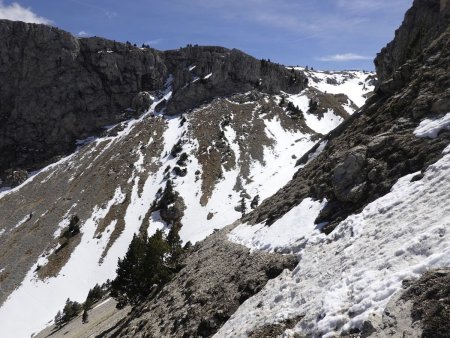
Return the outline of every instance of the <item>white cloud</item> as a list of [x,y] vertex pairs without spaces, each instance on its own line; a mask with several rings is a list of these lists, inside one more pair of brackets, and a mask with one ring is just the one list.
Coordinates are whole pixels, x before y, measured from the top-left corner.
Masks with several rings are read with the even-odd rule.
[[81,37],[87,36],[88,34],[88,33],[84,31],[80,31],[77,35]]
[[[383,16],[386,12],[397,10],[400,3],[404,5],[413,0],[394,0],[377,2],[372,0],[332,0],[324,1],[319,4],[317,0],[234,0],[190,0],[198,7],[203,7],[231,21],[245,21],[267,26],[308,37],[329,39],[339,37],[345,34],[352,34],[356,31],[360,31],[362,27],[367,27],[368,23],[374,20],[373,16],[375,9],[378,13],[376,18],[381,18],[380,9]],[[184,0],[176,0],[175,2],[184,5]]]
[[0,0],[0,19],[6,19],[16,21],[20,21],[32,23],[51,24],[51,22],[49,19],[39,16],[32,11],[30,7],[26,8],[17,3],[13,3],[9,5],[6,5]]
[[145,42],[145,44],[152,46],[155,45],[159,44],[164,40],[160,38],[158,38],[156,39],[150,40]]
[[412,4],[412,0],[396,0],[384,1],[362,0],[337,0],[337,6],[349,11],[358,12],[368,13],[369,11],[382,10],[396,10],[401,9]]
[[345,53],[343,54],[337,54],[318,58],[319,61],[330,62],[341,62],[350,61],[367,60],[371,60],[372,58],[373,57],[365,56],[353,53]]
[[104,10],[103,10],[106,17],[111,20],[118,16],[118,13],[114,11]]

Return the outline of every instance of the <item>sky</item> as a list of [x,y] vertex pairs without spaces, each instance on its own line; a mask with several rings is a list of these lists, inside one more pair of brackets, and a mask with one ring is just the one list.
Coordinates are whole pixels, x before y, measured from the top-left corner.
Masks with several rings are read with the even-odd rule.
[[0,0],[0,18],[49,24],[68,31],[80,37],[99,36],[123,42],[128,41],[140,45],[144,43],[161,50],[174,49],[190,44],[215,45],[239,49],[260,59],[266,59],[286,65],[306,66],[327,70],[355,69],[374,70],[373,58],[394,36],[394,32],[402,22],[405,13],[414,0],[127,0],[22,0],[12,1]]

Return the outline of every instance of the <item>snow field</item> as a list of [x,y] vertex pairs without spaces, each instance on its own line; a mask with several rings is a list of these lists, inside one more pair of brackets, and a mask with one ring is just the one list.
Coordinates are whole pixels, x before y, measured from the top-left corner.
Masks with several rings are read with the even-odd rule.
[[[374,90],[374,86],[369,84],[367,81],[368,76],[375,74],[361,71],[335,72],[328,72],[317,70],[319,71],[306,71],[306,74],[310,77],[309,86],[317,89],[325,93],[336,94],[344,93],[359,107],[363,106],[366,100],[365,95]],[[294,67],[294,69],[298,69],[302,71],[306,69],[302,67]],[[336,84],[328,83],[327,80],[331,80],[336,82]]]
[[32,333],[37,332],[44,328],[46,323],[50,324],[58,310],[62,309],[67,298],[81,302],[85,301],[88,291],[97,283],[102,283],[108,279],[114,278],[117,258],[124,254],[128,246],[127,240],[131,241],[132,234],[121,234],[122,244],[119,240],[114,244],[102,265],[97,264],[108,241],[114,224],[110,225],[102,238],[98,239],[94,238],[97,225],[96,221],[104,217],[112,206],[123,201],[124,196],[119,187],[115,195],[105,208],[95,208],[91,217],[86,221],[81,230],[82,234],[81,242],[75,249],[66,265],[62,269],[57,278],[49,278],[43,281],[35,277],[35,271],[38,265],[44,265],[47,261],[47,257],[41,257],[30,270],[21,285],[8,298],[0,309],[0,325],[3,337],[7,338],[24,337],[29,337]]
[[[293,329],[286,332],[284,337],[291,337],[294,332],[302,332],[314,337],[334,337],[353,328],[360,328],[371,313],[380,316],[391,296],[402,288],[402,280],[416,278],[429,269],[450,265],[450,207],[448,203],[450,192],[447,187],[450,183],[450,148],[447,148],[442,159],[428,168],[422,181],[411,182],[412,174],[400,179],[388,194],[369,204],[361,213],[350,216],[340,224],[330,236],[313,232],[299,256],[299,264],[293,272],[285,272],[277,278],[270,281],[262,291],[245,302],[218,333],[215,337],[244,337],[255,328],[302,314],[305,318]],[[238,234],[240,242],[247,241],[250,248],[256,249],[262,246],[253,238],[266,239],[257,225],[252,232],[242,224],[232,236]],[[287,214],[277,222],[284,222],[287,229],[292,222],[291,215]],[[304,224],[305,229],[315,227]],[[270,242],[269,251],[275,245]]]

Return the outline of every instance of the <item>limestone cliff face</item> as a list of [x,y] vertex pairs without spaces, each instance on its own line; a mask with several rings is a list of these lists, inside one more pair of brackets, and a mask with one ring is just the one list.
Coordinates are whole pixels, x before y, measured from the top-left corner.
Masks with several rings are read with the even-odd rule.
[[85,137],[96,132],[100,127],[125,119],[124,109],[131,107],[132,99],[138,92],[160,88],[167,74],[167,70],[158,53],[150,49],[140,49],[127,45],[99,38],[78,39],[66,32],[50,26],[0,20],[0,159],[0,171],[13,167],[31,168],[38,167],[53,156],[62,154],[74,148],[76,139]]
[[194,107],[204,101],[220,96],[225,96],[236,93],[249,91],[255,89],[268,93],[276,93],[282,90],[286,92],[299,92],[307,86],[307,80],[304,74],[297,71],[291,71],[280,65],[263,60],[258,60],[236,49],[231,50],[220,47],[209,47],[190,46],[179,50],[164,52],[167,65],[174,77],[174,95],[168,105],[167,110],[168,114],[175,114]]

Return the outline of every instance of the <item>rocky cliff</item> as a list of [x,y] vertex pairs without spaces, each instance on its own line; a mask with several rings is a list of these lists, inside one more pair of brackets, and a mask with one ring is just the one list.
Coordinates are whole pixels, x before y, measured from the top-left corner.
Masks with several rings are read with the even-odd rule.
[[407,12],[400,28],[396,31],[394,40],[381,50],[377,55],[375,62],[378,77],[381,82],[386,80],[393,75],[398,70],[400,66],[404,65],[408,59],[413,59],[419,56],[428,45],[442,32],[447,29],[450,18],[447,6],[447,1],[423,0],[415,0],[413,6]]
[[104,126],[126,119],[134,113],[125,110],[132,107],[132,101],[137,93],[162,88],[167,75],[167,69],[158,52],[150,49],[140,49],[124,44],[98,38],[78,39],[66,32],[50,26],[0,20],[0,156],[2,160],[0,164],[0,172],[10,168],[36,169],[56,155],[60,155],[74,150],[76,139],[82,139],[99,132]]
[[174,94],[168,105],[167,110],[168,114],[175,114],[194,107],[203,102],[217,96],[225,96],[235,93],[257,89],[263,92],[273,94],[283,91],[290,93],[298,92],[307,87],[308,82],[306,76],[299,71],[289,70],[282,66],[263,60],[258,60],[236,49],[231,50],[221,47],[207,47],[189,46],[180,50],[164,52],[164,56],[170,72],[174,77]]
[[[95,37],[91,38],[77,38],[66,32],[50,26],[0,20],[0,158],[0,178],[5,179],[7,169],[18,169],[33,170],[41,167],[57,155],[62,155],[74,150],[76,146],[76,140],[99,134],[104,127],[137,115],[150,104],[148,99],[143,101],[139,93],[153,91],[163,88],[171,72],[174,85],[173,99],[167,108],[169,114],[181,113],[217,96],[225,96],[257,88],[269,93],[301,89],[306,86],[306,78],[298,71],[289,72],[284,67],[257,60],[239,51],[213,47],[190,47],[174,51],[162,52],[147,48],[138,48],[131,45]],[[8,178],[11,184],[21,180]],[[188,66],[195,66],[191,73]]]

